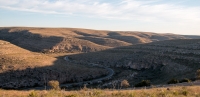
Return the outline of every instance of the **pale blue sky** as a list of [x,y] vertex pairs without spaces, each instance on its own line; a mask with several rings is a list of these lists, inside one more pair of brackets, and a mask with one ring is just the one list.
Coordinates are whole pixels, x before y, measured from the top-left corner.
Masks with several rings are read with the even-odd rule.
[[80,28],[94,29],[101,30],[127,31],[143,31],[161,33],[172,33],[190,35],[200,35],[200,0],[0,0],[0,26],[3,27],[17,26],[40,27],[62,27],[69,28],[67,27]]

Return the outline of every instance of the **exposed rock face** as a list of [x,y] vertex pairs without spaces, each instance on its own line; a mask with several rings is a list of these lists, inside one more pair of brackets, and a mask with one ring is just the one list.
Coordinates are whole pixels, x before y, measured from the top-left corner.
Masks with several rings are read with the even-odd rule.
[[88,41],[75,38],[64,38],[62,41],[54,46],[49,50],[46,51],[50,53],[55,53],[60,52],[58,53],[67,52],[91,52],[104,50],[110,48],[110,47],[103,46],[96,44],[92,42],[88,42]]
[[118,67],[121,66],[126,68],[137,69],[135,70],[148,69],[155,69],[158,67],[162,67],[161,70],[162,71],[168,74],[174,75],[178,72],[179,74],[183,74],[187,72],[191,72],[191,71],[195,72],[196,69],[200,67],[200,47],[199,49],[200,46],[197,46],[199,40],[187,40],[191,42],[187,43],[184,43],[184,40],[180,40],[179,42],[183,41],[183,44],[180,43],[179,45],[171,45],[166,43],[154,45],[155,43],[144,45],[138,46],[140,47],[135,47],[135,49],[140,49],[140,51],[136,52],[133,53],[133,54],[126,57],[120,60],[122,61],[118,62],[117,61]]
[[87,54],[83,54],[70,56],[72,58],[97,63],[107,66],[122,68],[126,70],[129,70],[138,71],[138,76],[133,77],[140,80],[146,79],[149,79],[156,80],[156,82],[161,81],[159,82],[165,83],[169,80],[173,78],[181,79],[186,78],[194,78],[196,70],[200,68],[200,43],[199,45],[200,39],[184,39],[182,40],[174,40],[162,41],[144,44],[135,45],[113,49],[108,50],[100,52]]

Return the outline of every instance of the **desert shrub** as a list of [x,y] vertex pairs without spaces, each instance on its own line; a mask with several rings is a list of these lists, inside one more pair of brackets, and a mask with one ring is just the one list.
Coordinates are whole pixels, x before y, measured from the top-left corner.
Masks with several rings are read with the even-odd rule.
[[73,94],[65,96],[66,97],[79,97],[75,94]]
[[92,95],[96,97],[98,97],[103,94],[103,91],[102,90],[94,89],[92,92],[94,93]]
[[59,82],[55,80],[51,80],[53,81],[49,81],[48,84],[49,85],[51,89],[56,90],[60,90]]
[[190,78],[191,81],[195,81],[197,79],[195,78]]
[[166,83],[169,84],[174,84],[179,83],[179,80],[175,79],[171,79],[171,80]]
[[185,82],[191,82],[191,80],[187,78],[185,78],[181,80],[180,83]]
[[86,84],[85,83],[82,89],[82,90],[87,91],[88,89]]
[[30,97],[38,97],[38,94],[34,91],[33,91],[27,96]]
[[130,86],[128,81],[127,80],[123,80],[122,82],[121,80],[121,87],[129,87]]
[[135,87],[141,87],[146,86],[150,86],[151,84],[149,80],[142,80],[141,82],[135,85]]
[[196,72],[196,79],[199,80],[200,80],[200,70],[199,68]]
[[179,94],[177,91],[173,91],[172,94],[176,96],[180,95]]
[[183,92],[182,90],[182,95],[187,96],[188,95],[188,91],[184,90]]

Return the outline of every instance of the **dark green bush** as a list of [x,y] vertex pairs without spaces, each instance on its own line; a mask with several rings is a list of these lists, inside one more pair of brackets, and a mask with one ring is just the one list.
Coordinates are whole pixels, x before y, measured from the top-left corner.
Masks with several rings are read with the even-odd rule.
[[174,84],[179,83],[179,80],[175,79],[171,79],[171,80],[166,83],[169,84]]
[[149,80],[142,80],[141,82],[135,85],[135,87],[141,87],[146,86],[150,86],[151,84]]
[[185,78],[181,80],[180,83],[185,82],[191,82],[191,80],[187,78]]
[[196,79],[199,80],[200,80],[200,70],[199,68],[196,72]]

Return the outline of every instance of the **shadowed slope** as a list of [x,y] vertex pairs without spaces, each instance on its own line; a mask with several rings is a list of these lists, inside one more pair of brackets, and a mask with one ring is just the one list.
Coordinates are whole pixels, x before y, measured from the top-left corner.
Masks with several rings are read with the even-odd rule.
[[1,70],[4,70],[0,72],[10,71],[8,70],[10,69],[14,70],[19,69],[26,69],[27,67],[31,68],[29,67],[36,67],[49,66],[53,64],[53,62],[57,59],[55,58],[46,56],[46,55],[38,53],[34,53],[25,49],[21,48],[6,41],[4,41],[0,40],[0,62]]
[[0,39],[2,39],[10,42],[21,47],[31,51],[40,52],[46,49],[51,49],[51,47],[52,47],[61,41],[62,41],[63,38],[62,37],[52,36],[45,36],[40,34],[36,34],[29,32],[29,29],[21,29],[13,28],[15,29],[4,28],[6,29],[1,29],[0,32]]
[[171,79],[174,78],[182,79],[185,78],[195,78],[195,74],[196,70],[200,68],[200,39],[183,39],[179,40],[170,40],[154,42],[145,44],[141,44],[135,45],[116,48],[98,52],[87,53],[74,55],[70,56],[72,59],[77,60],[93,63],[101,64],[105,66],[109,66],[113,68],[116,68],[116,73],[115,80],[124,79],[128,79],[132,83],[136,83],[142,80],[150,80],[155,84],[165,83]]
[[64,56],[62,56],[54,57],[50,55],[32,52],[29,51],[24,49],[5,41],[0,40],[0,88],[11,89],[26,88],[31,87],[40,86],[44,87],[47,83],[48,81],[53,80],[57,80],[61,83],[66,83],[79,82],[84,80],[88,80],[101,77],[102,76],[107,74],[108,73],[105,69],[82,64],[70,63],[63,60]]

